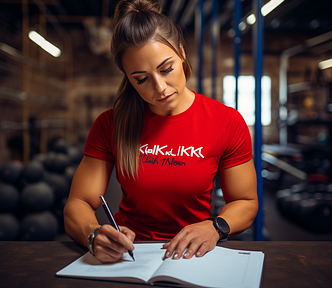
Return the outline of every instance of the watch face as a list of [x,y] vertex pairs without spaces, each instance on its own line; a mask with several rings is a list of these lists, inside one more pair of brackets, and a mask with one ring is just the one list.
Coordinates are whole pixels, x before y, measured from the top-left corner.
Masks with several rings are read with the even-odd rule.
[[229,234],[230,230],[230,229],[227,223],[223,218],[219,217],[217,217],[215,223],[217,227],[216,227],[220,232],[226,236]]

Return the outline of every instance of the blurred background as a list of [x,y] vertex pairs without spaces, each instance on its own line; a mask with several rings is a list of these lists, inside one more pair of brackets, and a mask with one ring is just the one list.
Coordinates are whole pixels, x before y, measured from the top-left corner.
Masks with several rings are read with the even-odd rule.
[[[260,194],[261,207],[260,216],[262,240],[332,240],[332,181],[331,177],[332,91],[332,0],[160,0],[164,13],[183,29],[187,42],[187,56],[193,68],[193,74],[188,83],[188,87],[235,108],[243,115],[257,146],[256,133],[263,142],[254,153],[258,164],[258,176],[262,183]],[[64,232],[62,210],[66,202],[72,177],[82,157],[85,140],[93,122],[100,113],[112,106],[122,75],[114,65],[110,50],[113,27],[112,19],[116,0],[0,0],[0,240],[69,240]],[[113,174],[105,196],[115,214],[121,197],[121,190]],[[217,178],[213,194],[213,215],[224,203]],[[257,240],[252,227],[235,238],[237,240]],[[97,216],[101,223],[107,223],[107,218],[97,209]],[[261,79],[261,89],[255,89],[255,79]],[[256,110],[255,103],[261,103]]]

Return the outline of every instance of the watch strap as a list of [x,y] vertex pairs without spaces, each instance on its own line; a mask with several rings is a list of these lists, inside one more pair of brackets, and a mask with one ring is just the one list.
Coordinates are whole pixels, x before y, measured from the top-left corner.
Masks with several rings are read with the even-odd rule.
[[90,252],[93,256],[95,256],[94,249],[94,239],[96,235],[96,233],[101,229],[101,225],[100,227],[95,228],[90,234],[88,238],[88,248]]
[[227,238],[230,231],[230,228],[226,220],[221,217],[211,217],[209,218],[204,219],[207,220],[212,220],[215,228],[219,235],[219,241],[223,240]]

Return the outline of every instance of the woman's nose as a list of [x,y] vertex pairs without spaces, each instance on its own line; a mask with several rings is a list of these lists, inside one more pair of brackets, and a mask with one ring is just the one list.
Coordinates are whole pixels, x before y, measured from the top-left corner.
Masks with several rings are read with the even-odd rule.
[[166,89],[167,85],[165,81],[160,77],[156,77],[155,80],[155,90],[159,93],[161,93]]

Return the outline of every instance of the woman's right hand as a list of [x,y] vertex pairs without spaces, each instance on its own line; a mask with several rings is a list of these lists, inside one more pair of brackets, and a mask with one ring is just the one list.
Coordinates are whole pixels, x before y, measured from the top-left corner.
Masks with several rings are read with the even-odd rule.
[[115,262],[121,259],[124,253],[128,252],[128,250],[134,250],[133,242],[135,238],[135,233],[127,227],[123,226],[119,226],[120,232],[116,230],[113,226],[106,224],[98,231],[94,239],[94,249],[95,257],[99,260],[104,263],[110,263]]

